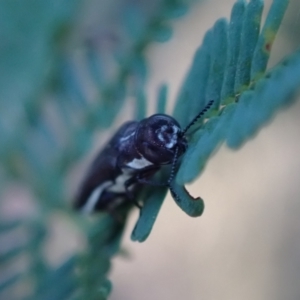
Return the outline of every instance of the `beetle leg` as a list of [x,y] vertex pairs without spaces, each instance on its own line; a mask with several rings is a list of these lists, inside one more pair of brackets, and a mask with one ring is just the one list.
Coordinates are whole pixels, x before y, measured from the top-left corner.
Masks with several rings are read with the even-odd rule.
[[151,177],[160,169],[156,166],[152,166],[149,168],[144,170],[136,175],[136,182],[143,184],[155,186],[159,186],[163,187],[164,186],[168,186],[168,182],[163,183],[149,179],[147,179]]
[[131,201],[134,205],[140,209],[143,207],[139,204],[139,203],[135,198],[133,194],[129,189],[130,186],[137,182],[135,177],[132,177],[126,181],[125,182],[124,184],[126,192],[125,193],[129,201]]
[[137,181],[138,183],[150,185],[154,186],[158,186],[162,187],[165,186],[165,187],[169,185],[167,182],[163,183],[159,182],[156,182],[152,180],[148,180],[144,178],[141,178],[138,174],[137,179]]

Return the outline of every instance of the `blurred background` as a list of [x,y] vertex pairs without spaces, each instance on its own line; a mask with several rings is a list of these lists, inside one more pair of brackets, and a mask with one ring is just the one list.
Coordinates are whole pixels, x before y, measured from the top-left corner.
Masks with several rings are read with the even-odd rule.
[[[142,244],[130,241],[130,235],[138,216],[138,210],[133,212],[127,225],[123,241],[124,254],[116,257],[109,277],[114,285],[110,300],[187,299],[192,300],[285,299],[292,300],[300,298],[300,201],[300,160],[299,156],[300,150],[300,104],[297,100],[293,105],[278,113],[274,119],[254,138],[237,151],[231,151],[224,144],[207,164],[205,171],[199,179],[187,188],[193,196],[199,195],[204,199],[206,206],[203,216],[193,219],[181,211],[168,194],[149,238]],[[9,68],[5,55],[12,50],[2,51],[1,89],[0,97],[13,102],[20,97],[52,98],[49,90],[58,85],[53,75],[58,67],[56,54],[62,49],[77,62],[79,80],[83,81],[86,94],[91,98],[96,94],[94,86],[86,78],[82,60],[82,51],[91,45],[100,52],[105,61],[104,65],[107,76],[112,78],[116,68],[112,61],[111,52],[118,56],[117,49],[124,51],[129,47],[128,39],[120,34],[122,27],[120,16],[127,6],[139,4],[145,14],[153,12],[160,1],[125,1],[121,2],[89,0],[78,5],[75,13],[69,9],[59,10],[59,1],[54,5],[61,14],[51,20],[61,26],[55,39],[59,41],[51,49],[51,39],[46,41],[40,40],[35,44],[26,44],[26,37],[21,34],[16,38],[23,51],[30,53],[27,59],[14,60],[14,73]],[[154,101],[159,86],[164,82],[169,85],[169,97],[168,110],[171,114],[174,101],[197,48],[200,44],[205,33],[219,17],[229,18],[234,0],[208,0],[195,2],[184,16],[171,22],[174,31],[171,39],[166,43],[152,43],[146,51],[149,78],[145,86],[148,100],[148,115],[154,112]],[[45,251],[51,263],[56,265],[75,250],[82,248],[80,233],[58,215],[53,218],[51,225],[51,234]],[[274,66],[286,55],[296,50],[300,43],[300,4],[298,0],[292,0],[284,19],[274,45],[269,66]],[[3,187],[0,218],[15,216],[34,213],[35,209],[30,192],[22,185],[14,183]],[[101,132],[92,143],[92,147],[88,157],[82,160],[70,172],[68,196],[72,195],[90,159],[120,123],[129,118],[132,111],[132,104],[126,106],[109,132]],[[26,32],[26,26],[48,22],[46,17],[41,16],[36,20],[28,15],[28,20],[16,24]],[[6,114],[19,114],[18,109],[9,107],[1,103],[1,119]],[[0,22],[8,26],[9,16],[0,12]],[[264,17],[272,0],[265,0]],[[29,80],[37,84],[33,85],[28,84]],[[9,126],[18,126],[12,121]],[[32,54],[36,59],[30,60]],[[70,22],[63,22],[67,18]]]

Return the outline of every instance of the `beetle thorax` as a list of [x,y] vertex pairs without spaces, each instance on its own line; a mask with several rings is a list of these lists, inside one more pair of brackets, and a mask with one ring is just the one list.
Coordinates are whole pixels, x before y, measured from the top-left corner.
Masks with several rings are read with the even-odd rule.
[[140,155],[141,156],[155,165],[159,165],[168,164],[172,162],[175,154],[175,150],[178,149],[178,156],[182,155],[186,148],[186,141],[185,137],[181,134],[181,130],[180,126],[177,121],[173,118],[167,115],[161,114],[155,114],[146,119],[143,120],[139,123],[135,137],[135,147]]

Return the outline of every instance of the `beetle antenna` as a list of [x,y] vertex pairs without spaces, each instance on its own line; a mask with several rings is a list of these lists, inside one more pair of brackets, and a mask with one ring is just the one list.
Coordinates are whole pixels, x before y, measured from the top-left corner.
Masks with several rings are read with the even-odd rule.
[[168,181],[168,185],[170,188],[170,184],[174,178],[175,174],[176,162],[177,164],[178,156],[178,147],[176,147],[172,163],[170,174]]
[[212,105],[214,101],[215,100],[210,100],[206,105],[203,110],[198,113],[198,114],[187,126],[182,132],[182,136],[184,136],[188,130],[192,126],[196,123],[198,119],[202,117],[210,108]]
[[176,193],[171,185],[171,183],[173,180],[175,175],[175,171],[176,165],[178,158],[178,147],[176,147],[176,148],[173,161],[172,164],[170,175],[170,176],[167,183],[169,189],[171,193],[171,195],[179,201],[180,199],[180,198],[177,193]]

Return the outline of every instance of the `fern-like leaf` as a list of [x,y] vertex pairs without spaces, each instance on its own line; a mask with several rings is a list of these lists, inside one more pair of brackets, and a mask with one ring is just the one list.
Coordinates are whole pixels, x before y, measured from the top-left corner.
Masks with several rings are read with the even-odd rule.
[[[262,95],[260,91],[268,86],[276,93],[281,89],[282,102],[289,100],[288,94],[284,93],[278,84],[276,70],[291,71],[279,64],[275,71],[268,72],[263,75],[270,54],[265,52],[266,36],[272,32],[272,38],[268,38],[268,47],[270,47],[275,37],[278,27],[279,22],[282,18],[287,5],[280,1],[274,1],[260,36],[259,34],[260,20],[262,9],[262,1],[250,1],[246,7],[244,1],[238,1],[233,8],[228,32],[226,32],[228,43],[227,59],[226,63],[227,67],[223,79],[223,84],[217,88],[212,88],[210,84],[205,88],[209,90],[214,89],[216,94],[222,95],[220,110],[204,124],[197,139],[192,139],[190,147],[185,155],[176,179],[179,184],[183,184],[192,181],[198,176],[205,166],[207,160],[222,142],[226,140],[230,146],[235,147],[239,146],[263,125],[263,121],[259,123],[258,119],[264,114],[261,120],[267,120],[267,115],[271,116],[276,109],[280,108],[279,101],[272,102],[272,95],[268,101],[274,103],[268,107],[259,107]],[[240,14],[245,14],[244,22],[240,21]],[[297,90],[297,84],[295,83],[293,91]],[[252,108],[251,112],[247,107],[249,104]],[[208,102],[209,98],[205,98],[204,103]],[[241,40],[238,45],[235,41],[237,40]],[[204,44],[201,48],[209,47]],[[251,114],[252,119],[246,116]],[[269,79],[262,79],[263,76]],[[253,108],[255,102],[257,106]],[[261,78],[258,81],[254,79]],[[279,103],[277,107],[275,103]]]

